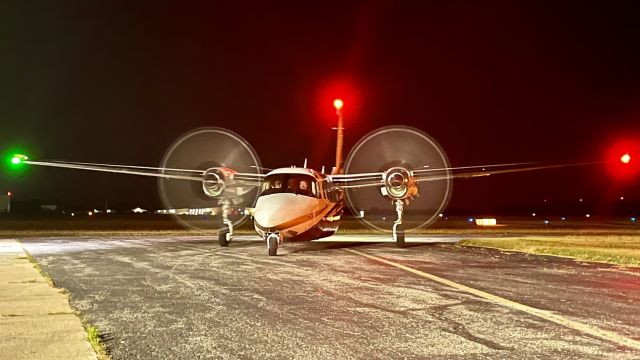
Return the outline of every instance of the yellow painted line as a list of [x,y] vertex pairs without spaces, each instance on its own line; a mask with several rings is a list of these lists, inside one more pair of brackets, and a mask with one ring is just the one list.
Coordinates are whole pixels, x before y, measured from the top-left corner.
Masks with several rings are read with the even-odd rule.
[[601,329],[597,327],[572,320],[547,310],[544,310],[532,307],[498,296],[448,280],[444,278],[421,271],[392,261],[365,253],[357,250],[349,249],[344,250],[367,258],[417,275],[439,283],[471,294],[488,300],[503,306],[518,310],[581,332],[605,340],[634,349],[640,350],[640,341],[627,337],[611,331]]

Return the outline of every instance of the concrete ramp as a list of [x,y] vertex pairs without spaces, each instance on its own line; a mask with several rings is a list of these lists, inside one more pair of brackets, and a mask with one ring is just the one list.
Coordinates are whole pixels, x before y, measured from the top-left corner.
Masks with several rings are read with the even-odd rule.
[[0,359],[96,359],[96,355],[86,338],[87,334],[80,320],[74,313],[68,302],[67,296],[62,290],[51,287],[29,261],[20,243],[14,240],[0,240]]

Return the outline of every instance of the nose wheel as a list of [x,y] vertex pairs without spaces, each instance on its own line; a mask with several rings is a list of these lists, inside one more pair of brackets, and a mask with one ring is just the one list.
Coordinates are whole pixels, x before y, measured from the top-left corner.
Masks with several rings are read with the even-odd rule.
[[266,240],[268,253],[269,256],[277,256],[278,246],[279,246],[280,238],[279,234],[275,233],[271,233],[266,236]]

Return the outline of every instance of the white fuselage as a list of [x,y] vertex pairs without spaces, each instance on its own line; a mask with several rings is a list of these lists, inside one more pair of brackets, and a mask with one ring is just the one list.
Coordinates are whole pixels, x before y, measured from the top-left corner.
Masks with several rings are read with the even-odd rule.
[[284,168],[274,170],[267,175],[254,209],[254,225],[257,232],[262,238],[271,233],[277,233],[282,239],[301,240],[311,240],[332,235],[338,228],[343,202],[341,196],[331,196],[327,194],[327,182],[324,176],[310,169],[298,168]]

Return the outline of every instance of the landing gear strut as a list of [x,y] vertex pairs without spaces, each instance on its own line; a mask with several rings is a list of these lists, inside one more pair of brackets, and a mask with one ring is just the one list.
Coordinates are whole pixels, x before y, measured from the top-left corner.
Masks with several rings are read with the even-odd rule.
[[276,256],[280,240],[280,237],[278,233],[269,233],[271,234],[267,234],[266,239],[268,254],[270,256]]
[[397,220],[393,223],[393,238],[396,243],[397,247],[404,247],[405,243],[405,237],[404,228],[402,224],[402,220],[404,205],[403,200],[399,199],[396,199],[395,202],[397,216]]
[[229,219],[230,201],[228,200],[223,200],[222,205],[222,214],[223,224],[227,226],[227,229],[220,229],[218,237],[219,243],[221,247],[228,247],[233,235],[233,222]]

